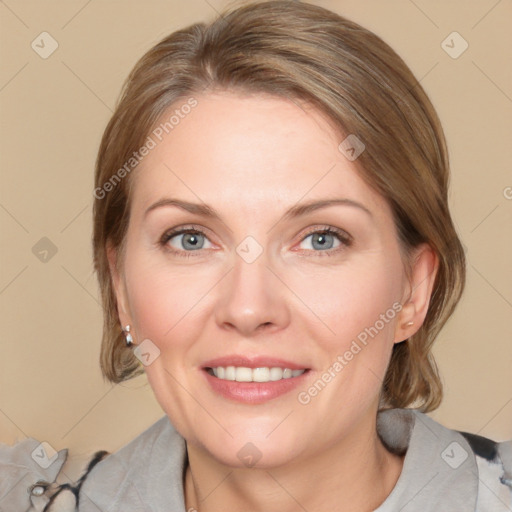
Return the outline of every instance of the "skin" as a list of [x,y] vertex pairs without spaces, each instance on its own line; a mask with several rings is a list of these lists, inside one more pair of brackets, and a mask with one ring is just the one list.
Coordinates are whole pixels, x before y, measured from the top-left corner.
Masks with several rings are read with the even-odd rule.
[[[264,95],[245,95],[221,91],[196,96],[199,104],[146,156],[136,171],[126,249],[121,258],[111,249],[109,255],[121,325],[131,324],[135,345],[148,337],[161,353],[145,370],[157,400],[187,443],[189,462],[184,478],[186,505],[201,511],[241,510],[292,511],[301,506],[311,512],[323,510],[363,511],[376,509],[390,493],[400,474],[403,460],[385,450],[376,433],[376,417],[380,391],[393,346],[417,332],[425,317],[437,268],[436,257],[428,245],[419,246],[411,256],[413,269],[410,282],[406,276],[391,211],[386,201],[358,176],[357,161],[351,162],[337,149],[343,138],[321,113],[306,105]],[[201,367],[209,359],[232,354],[265,355],[294,361],[311,370],[300,389],[261,404],[241,404],[218,395],[207,385]],[[397,301],[404,307],[306,406],[297,401],[297,392],[306,390],[347,350],[360,332],[373,324]],[[363,205],[372,213],[344,204],[321,209],[287,220],[283,214],[298,203],[331,198],[348,198]],[[206,218],[169,205],[146,211],[152,204],[169,197],[212,206],[221,219]],[[191,224],[202,229],[198,250],[191,250],[183,234],[159,244],[164,232]],[[254,238],[264,251],[253,263],[247,263],[235,250],[248,235]],[[331,234],[321,247],[310,231],[321,232],[328,226],[348,232],[353,242],[348,246]],[[250,441],[262,455],[255,467],[247,468],[236,454]]]

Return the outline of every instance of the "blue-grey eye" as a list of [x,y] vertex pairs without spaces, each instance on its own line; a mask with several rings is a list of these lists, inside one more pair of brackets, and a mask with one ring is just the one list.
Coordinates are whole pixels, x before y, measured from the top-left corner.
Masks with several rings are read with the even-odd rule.
[[182,231],[173,234],[169,238],[168,243],[174,248],[180,250],[192,251],[211,247],[211,245],[205,247],[205,242],[206,244],[210,243],[204,234],[200,233],[196,231]]
[[[306,240],[311,239],[311,246],[316,250],[324,250],[331,249],[337,247],[341,244],[339,237],[336,233],[317,232],[307,235],[301,243],[301,249],[308,249],[311,247],[303,247],[302,245]],[[337,241],[337,245],[333,245],[336,243]]]

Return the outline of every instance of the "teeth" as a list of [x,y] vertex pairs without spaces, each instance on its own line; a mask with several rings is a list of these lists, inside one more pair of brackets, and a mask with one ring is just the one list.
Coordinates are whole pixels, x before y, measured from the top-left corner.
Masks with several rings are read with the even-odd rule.
[[253,380],[252,377],[252,369],[244,367],[237,367],[236,370],[236,375],[235,380],[238,382],[250,382]]
[[252,380],[255,382],[266,382],[270,381],[270,370],[271,369],[263,367],[265,368],[256,368],[252,370]]
[[292,370],[288,368],[272,367],[273,368],[265,367],[255,368],[227,366],[229,367],[220,367],[212,368],[213,375],[220,379],[241,382],[260,382],[260,383],[292,378],[302,375],[306,369]]
[[225,380],[227,380],[234,381],[236,377],[235,367],[234,366],[230,366],[225,368]]
[[269,379],[270,381],[274,381],[281,380],[283,376],[283,370],[280,368],[271,368],[269,372]]

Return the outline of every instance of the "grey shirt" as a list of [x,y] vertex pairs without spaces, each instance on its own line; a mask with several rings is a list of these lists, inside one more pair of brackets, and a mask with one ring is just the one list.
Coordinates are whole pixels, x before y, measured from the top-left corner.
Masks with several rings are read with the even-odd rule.
[[[377,427],[382,441],[391,451],[405,453],[403,469],[395,487],[382,505],[374,512],[512,512],[512,441],[494,444],[490,443],[475,446],[474,438],[470,444],[464,434],[444,427],[424,414],[409,409],[395,409],[379,413]],[[172,426],[166,415],[117,452],[108,456],[93,468],[82,485],[79,496],[79,512],[185,512],[183,485],[183,475],[186,462],[186,443]],[[27,510],[26,506],[10,508],[7,504],[10,497],[2,495],[12,475],[5,472],[5,452],[3,462],[0,448],[0,510],[10,512]],[[10,499],[21,499],[13,491]],[[28,483],[26,477],[22,487]]]

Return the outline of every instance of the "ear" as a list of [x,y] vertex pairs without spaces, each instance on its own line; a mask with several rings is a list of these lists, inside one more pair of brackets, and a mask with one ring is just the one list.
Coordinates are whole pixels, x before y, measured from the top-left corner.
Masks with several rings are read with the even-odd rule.
[[439,265],[439,260],[437,255],[429,244],[423,243],[414,250],[411,256],[411,274],[409,278],[408,288],[404,294],[404,298],[402,302],[403,306],[395,328],[395,334],[394,343],[400,343],[413,335],[419,330],[425,319],[428,309],[435,280]]
[[117,307],[120,322],[123,327],[131,324],[128,305],[126,289],[125,283],[120,272],[119,257],[119,251],[110,244],[107,244],[107,256],[112,283],[114,291],[116,297]]

